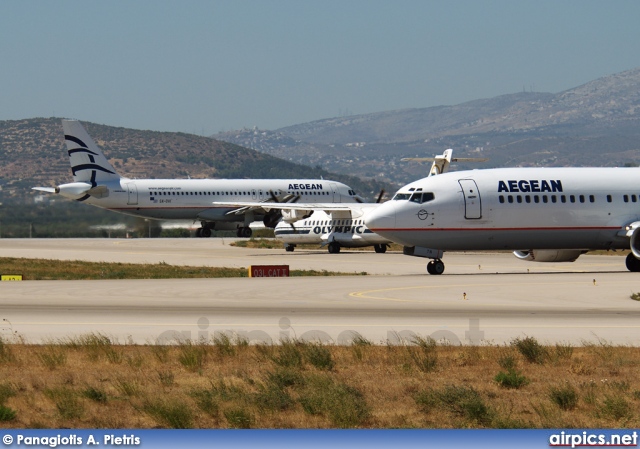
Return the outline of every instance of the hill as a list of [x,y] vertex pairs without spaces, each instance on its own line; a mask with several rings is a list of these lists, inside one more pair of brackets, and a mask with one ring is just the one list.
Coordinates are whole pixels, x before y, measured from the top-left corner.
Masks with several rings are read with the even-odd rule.
[[[334,174],[319,168],[312,168],[296,163],[284,161],[272,156],[229,143],[189,134],[146,131],[114,127],[83,122],[88,132],[102,149],[120,174],[133,178],[286,178],[317,178],[334,179],[348,184],[362,195],[373,199],[383,185],[376,181],[362,181],[356,177],[343,174]],[[30,188],[34,186],[51,186],[72,181],[60,118],[36,118],[14,121],[0,121],[0,184],[2,201],[36,195]]]
[[[236,143],[297,162],[303,160],[330,170],[401,183],[405,183],[425,175],[428,168],[399,162],[400,158],[440,154],[445,148],[454,148],[454,155],[471,157],[484,156],[491,160],[481,168],[505,166],[615,166],[640,163],[640,67],[601,78],[575,88],[555,94],[549,93],[523,92],[467,102],[459,105],[399,110],[319,120],[270,131],[258,130],[243,130],[217,134],[214,138]],[[461,165],[457,169],[470,167]]]

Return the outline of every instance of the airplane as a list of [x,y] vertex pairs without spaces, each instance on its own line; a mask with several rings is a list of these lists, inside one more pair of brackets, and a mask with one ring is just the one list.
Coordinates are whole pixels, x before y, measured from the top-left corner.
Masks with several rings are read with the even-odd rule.
[[404,254],[432,259],[427,266],[428,273],[438,275],[443,273],[445,268],[442,258],[444,251],[459,250],[512,250],[518,259],[539,262],[571,262],[590,250],[632,250],[625,260],[628,271],[636,272],[640,270],[640,168],[572,168],[504,168],[451,172],[424,178],[402,187],[391,200],[379,206],[365,217],[365,225],[374,232],[404,246]]
[[[295,222],[284,219],[274,228],[275,238],[284,242],[286,251],[292,252],[297,244],[319,244],[327,247],[329,253],[335,254],[340,252],[341,247],[354,248],[360,247],[373,246],[376,253],[385,253],[391,241],[372,232],[364,224],[364,217],[380,203],[364,203],[362,204],[349,204],[347,209],[333,209],[329,203],[323,209],[321,205],[291,205],[283,204],[282,207],[299,207],[307,211],[313,210],[312,215]],[[287,214],[286,209],[283,215]]]
[[[283,210],[283,219],[275,228],[275,237],[285,243],[285,251],[293,252],[297,244],[319,244],[328,248],[329,253],[339,253],[341,247],[360,247],[373,246],[376,253],[385,253],[391,241],[373,232],[364,225],[364,219],[367,214],[379,206],[385,191],[381,191],[376,203],[348,205],[346,208],[341,205],[337,207],[331,204],[318,205],[290,204],[284,204],[270,207],[277,207]],[[406,158],[402,161],[427,162],[433,162],[428,176],[434,176],[448,171],[450,166],[451,162],[482,162],[488,159],[472,158],[452,158],[452,149],[447,149],[442,155],[438,155],[432,158]],[[233,204],[237,207],[242,205],[247,206],[253,203]],[[298,212],[292,214],[293,209]]]
[[[274,228],[281,217],[279,209],[265,209],[262,205],[280,202],[294,202],[302,199],[307,203],[354,203],[364,201],[350,187],[342,183],[330,180],[292,179],[130,179],[119,175],[78,120],[62,120],[62,124],[74,182],[53,187],[34,187],[35,190],[58,194],[67,198],[120,213],[157,220],[189,220],[200,221],[201,225],[195,234],[199,237],[210,237],[213,230],[237,230],[238,237],[251,237],[250,223],[260,220],[268,227]],[[212,206],[213,201],[254,201],[253,207],[238,208]]]

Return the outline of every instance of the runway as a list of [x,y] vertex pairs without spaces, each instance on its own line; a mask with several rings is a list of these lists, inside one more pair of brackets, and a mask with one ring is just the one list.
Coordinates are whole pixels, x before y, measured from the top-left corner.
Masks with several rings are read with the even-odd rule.
[[464,344],[507,343],[516,337],[533,336],[544,343],[602,343],[639,345],[640,303],[629,298],[632,293],[640,292],[640,277],[625,270],[623,256],[581,256],[574,264],[544,264],[519,261],[510,254],[445,254],[446,272],[441,276],[424,275],[426,260],[395,254],[377,254],[372,251],[329,254],[324,250],[287,253],[283,250],[237,249],[220,239],[160,239],[114,240],[107,239],[27,240],[0,239],[0,257],[38,257],[63,260],[86,260],[246,267],[252,264],[288,264],[293,268],[371,273],[367,276],[333,277],[107,281],[37,281],[5,282],[0,284],[1,335],[8,340],[13,334],[35,344],[99,331],[120,342],[151,343],[209,339],[223,332],[255,342],[278,342],[282,337],[348,343],[356,332],[377,344],[410,342],[415,335]]

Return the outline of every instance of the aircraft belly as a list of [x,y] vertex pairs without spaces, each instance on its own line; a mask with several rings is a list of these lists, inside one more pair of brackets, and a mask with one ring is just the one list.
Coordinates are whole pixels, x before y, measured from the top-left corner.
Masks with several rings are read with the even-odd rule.
[[409,246],[419,246],[444,250],[481,250],[504,249],[512,250],[525,249],[571,249],[602,248],[611,247],[603,236],[602,229],[490,229],[472,228],[468,229],[449,229],[411,230],[400,231],[394,240]]

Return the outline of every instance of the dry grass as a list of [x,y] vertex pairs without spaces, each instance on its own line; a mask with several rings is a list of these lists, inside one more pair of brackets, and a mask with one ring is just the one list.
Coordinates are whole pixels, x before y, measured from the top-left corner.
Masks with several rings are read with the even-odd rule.
[[[291,341],[281,345],[267,346],[225,341],[164,346],[117,345],[102,335],[90,335],[40,346],[0,342],[0,426],[12,428],[330,428],[628,428],[640,426],[640,379],[637,375],[640,364],[640,350],[632,347],[614,347],[603,342],[572,348],[565,344],[547,348],[542,363],[528,363],[515,344],[503,346],[375,346],[359,340],[351,346],[327,346]],[[510,388],[495,379],[505,368],[527,378],[518,388]],[[423,369],[426,355],[429,369]]]
[[[163,262],[155,264],[111,263],[103,262],[67,261],[40,259],[29,259],[0,257],[0,273],[7,274],[21,274],[25,280],[85,280],[108,279],[160,279],[248,277],[248,268],[205,267],[175,266]],[[290,276],[316,276],[365,275],[368,273],[362,272],[342,273],[323,270],[290,270]]]

